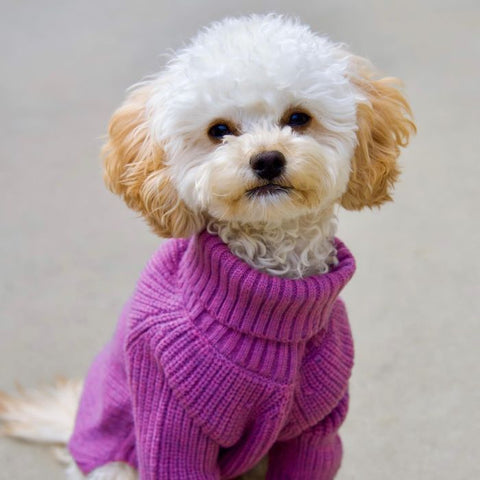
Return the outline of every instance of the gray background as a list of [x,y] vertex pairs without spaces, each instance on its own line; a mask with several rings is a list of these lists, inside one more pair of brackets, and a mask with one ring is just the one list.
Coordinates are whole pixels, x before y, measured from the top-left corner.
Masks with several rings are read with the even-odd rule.
[[[211,20],[242,13],[275,11],[298,15],[313,28],[349,45],[354,52],[368,57],[386,73],[403,78],[420,131],[401,159],[404,173],[396,191],[395,202],[379,211],[340,214],[340,235],[357,257],[358,271],[345,293],[356,341],[356,365],[353,378],[351,411],[343,430],[345,457],[339,480],[480,479],[478,455],[480,434],[479,361],[479,219],[480,1],[445,1],[263,1],[206,2],[182,1],[28,1],[2,2],[0,41],[2,46],[0,136],[1,287],[0,294],[0,389],[12,390],[16,380],[28,385],[50,382],[56,374],[82,378],[92,358],[110,336],[122,304],[126,300],[143,265],[160,242],[137,217],[103,187],[98,153],[110,114],[121,103],[126,87],[161,68],[164,51],[178,46]],[[0,479],[63,479],[63,474],[46,451],[0,439]]]

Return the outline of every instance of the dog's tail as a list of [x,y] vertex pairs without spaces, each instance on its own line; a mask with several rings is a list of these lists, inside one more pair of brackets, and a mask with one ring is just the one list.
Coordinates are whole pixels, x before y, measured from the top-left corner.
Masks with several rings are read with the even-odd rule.
[[33,389],[24,389],[18,386],[16,395],[10,395],[0,391],[0,435],[11,437],[29,442],[45,444],[53,448],[53,452],[57,460],[64,465],[68,480],[139,480],[136,472],[129,466],[121,462],[113,462],[102,467],[85,477],[75,463],[66,446],[73,431],[75,419],[78,408],[83,382],[63,379],[57,379],[56,385]]
[[62,447],[66,445],[72,433],[82,387],[82,381],[75,381],[57,378],[56,385],[34,389],[24,389],[17,386],[17,394],[11,395],[0,392],[0,434],[30,442],[41,443]]

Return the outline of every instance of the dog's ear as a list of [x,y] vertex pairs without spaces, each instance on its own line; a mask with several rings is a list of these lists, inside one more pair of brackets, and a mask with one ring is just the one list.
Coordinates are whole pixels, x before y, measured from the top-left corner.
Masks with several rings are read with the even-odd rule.
[[165,162],[165,154],[161,146],[152,139],[147,103],[152,91],[151,85],[145,85],[133,91],[122,106],[114,113],[109,124],[108,139],[102,151],[104,166],[104,181],[111,191],[122,196],[128,206],[142,214],[156,233],[163,237],[186,237],[201,230],[204,225],[203,217],[189,209],[179,196],[168,174]]
[[365,207],[379,206],[385,202],[391,200],[391,192],[400,172],[397,162],[401,147],[405,147],[408,143],[410,135],[416,132],[416,127],[412,120],[410,106],[399,89],[401,83],[396,79],[392,78],[374,79],[374,73],[365,60],[356,58],[355,73],[350,79],[364,99],[357,107],[357,146],[352,161],[350,178],[346,191],[341,199],[341,205],[345,208],[351,210],[359,210]]

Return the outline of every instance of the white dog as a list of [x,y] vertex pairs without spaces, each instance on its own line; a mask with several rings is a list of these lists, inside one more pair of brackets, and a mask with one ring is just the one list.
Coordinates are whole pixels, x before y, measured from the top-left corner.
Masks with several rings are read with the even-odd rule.
[[[104,148],[105,179],[109,189],[123,197],[128,206],[142,213],[155,232],[163,237],[190,238],[189,242],[200,241],[198,234],[204,230],[219,237],[235,256],[269,277],[286,277],[285,282],[326,276],[341,264],[335,239],[337,206],[353,210],[380,205],[391,198],[391,190],[399,173],[397,157],[415,129],[408,104],[398,89],[398,82],[390,78],[377,79],[369,62],[351,54],[343,47],[315,34],[297,21],[275,15],[255,16],[227,19],[204,30],[184,49],[175,54],[163,71],[153,78],[136,86],[111,120],[108,142]],[[7,434],[36,441],[66,443],[71,434],[78,398],[78,387],[67,382],[50,392],[37,392],[23,398],[1,397],[0,408]],[[91,480],[137,478],[136,470],[126,463],[113,461],[86,473]],[[169,473],[168,479],[232,478],[246,470],[222,470],[214,466],[208,475],[200,476]],[[296,376],[301,375],[311,343],[303,342]],[[85,478],[72,461],[68,478]],[[168,478],[149,473],[148,467],[140,466],[141,478]],[[316,478],[332,478],[338,466]],[[247,435],[251,425],[244,428],[235,446]],[[272,442],[259,453],[267,454]],[[222,453],[229,449],[229,445],[220,445]],[[287,478],[308,478],[300,474]],[[270,472],[268,478],[281,478]]]

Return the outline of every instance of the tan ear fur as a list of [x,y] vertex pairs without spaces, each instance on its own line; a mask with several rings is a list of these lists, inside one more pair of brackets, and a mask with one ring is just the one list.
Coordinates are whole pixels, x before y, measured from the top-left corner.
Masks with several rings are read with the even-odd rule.
[[177,192],[169,177],[165,166],[163,149],[151,139],[146,103],[151,93],[151,86],[147,85],[139,88],[130,94],[126,101],[113,115],[109,125],[108,140],[102,151],[104,166],[104,179],[107,186],[111,191],[122,196],[129,207],[143,214],[146,219],[156,233],[163,237],[184,237],[189,236],[203,228],[203,220],[200,215],[193,213],[179,197]]
[[345,208],[351,210],[359,210],[365,207],[379,206],[385,202],[392,200],[391,191],[400,173],[397,161],[400,151],[400,147],[404,147],[408,144],[410,135],[417,131],[412,119],[411,109],[407,101],[399,90],[400,82],[393,78],[385,78],[378,80],[374,80],[372,70],[362,67],[359,75],[351,79],[367,98],[369,103],[359,104],[357,110],[357,121],[358,127],[357,136],[358,144],[353,157],[349,183],[346,191],[341,199],[341,205]]

